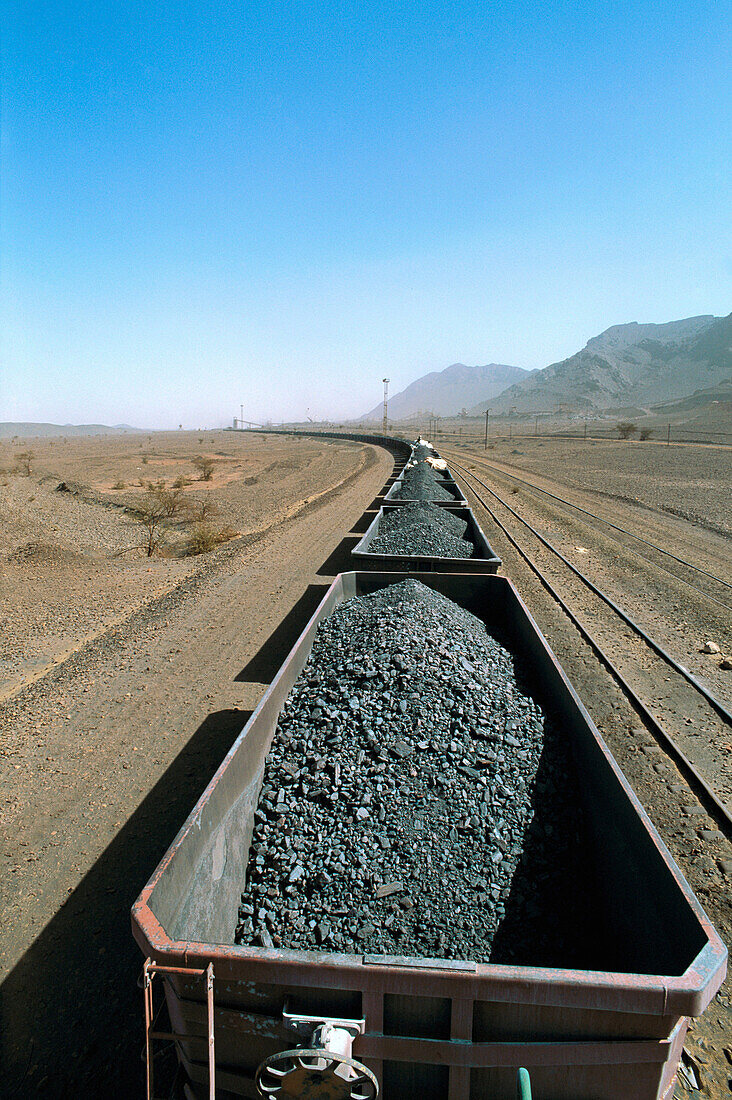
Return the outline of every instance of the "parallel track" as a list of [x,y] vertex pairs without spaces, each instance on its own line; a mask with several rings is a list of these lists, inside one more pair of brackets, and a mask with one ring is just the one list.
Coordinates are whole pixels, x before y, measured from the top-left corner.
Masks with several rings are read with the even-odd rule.
[[[482,466],[494,473],[511,479],[524,486],[613,529],[667,557],[694,572],[704,576],[732,591],[732,583],[675,554],[670,551],[624,527],[565,498],[553,493],[530,481],[491,463],[482,457],[477,459]],[[677,580],[698,592],[707,599],[732,612],[732,604],[724,602],[672,570],[658,563],[654,563],[655,567],[661,569]],[[460,468],[457,463],[453,462],[456,468]]]
[[596,595],[608,606],[659,656],[691,685],[720,716],[724,722],[732,725],[732,713],[682,665],[677,662],[609,597],[570,562],[540,533],[474,473],[452,460],[452,468],[460,471],[466,486],[484,508],[591,647],[593,651],[619,684],[634,707],[676,763],[702,802],[728,834],[732,836],[732,812],[674,739],[663,727],[600,643],[581,622],[552,583],[495,513],[488,503],[467,479],[471,479],[488,492],[551,551]]

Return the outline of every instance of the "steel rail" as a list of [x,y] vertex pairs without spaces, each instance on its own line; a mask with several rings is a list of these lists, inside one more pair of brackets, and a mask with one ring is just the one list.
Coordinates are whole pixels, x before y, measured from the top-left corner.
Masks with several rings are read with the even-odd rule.
[[[713,580],[718,583],[732,590],[732,583],[728,582],[714,574],[676,555],[662,547],[609,520],[549,491],[534,483],[502,469],[479,456],[475,456],[476,460],[492,471],[512,479],[584,514],[591,518],[603,523],[612,528],[671,558],[678,563]],[[713,601],[718,603],[728,610],[732,610],[729,605],[717,599],[669,570],[666,570],[670,575],[694,588]]]
[[[716,820],[725,826],[728,836],[732,836],[732,812],[646,705],[597,640],[578,618],[557,590],[497,516],[486,500],[466,480],[466,486],[488,513],[552,597],[556,601],[601,662],[616,680],[636,711],[651,730],[677,765],[702,803]],[[480,479],[471,474],[479,484],[483,484]]]
[[453,466],[473,478],[516,518],[527,527],[535,537],[553,553],[599,598],[604,602],[655,652],[699,692],[727,724],[732,725],[732,713],[701,681],[648,634],[627,612],[592,581],[568,559],[556,547],[477,476],[456,462]]

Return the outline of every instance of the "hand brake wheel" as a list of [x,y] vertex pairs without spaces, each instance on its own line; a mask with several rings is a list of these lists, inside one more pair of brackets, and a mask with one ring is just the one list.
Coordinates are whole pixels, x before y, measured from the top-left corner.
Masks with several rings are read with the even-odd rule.
[[375,1075],[364,1065],[350,1056],[354,1036],[353,1027],[338,1026],[340,1021],[320,1023],[312,1034],[312,1046],[278,1052],[265,1059],[257,1069],[255,1081],[259,1096],[273,1100],[376,1100],[379,1094],[379,1086]]

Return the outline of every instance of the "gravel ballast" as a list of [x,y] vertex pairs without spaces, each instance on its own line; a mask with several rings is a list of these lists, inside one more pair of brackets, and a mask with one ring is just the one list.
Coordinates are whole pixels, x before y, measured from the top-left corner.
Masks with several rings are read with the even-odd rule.
[[402,480],[394,495],[400,499],[433,501],[437,500],[452,501],[456,499],[434,475],[427,463],[422,462],[415,466],[405,470]]
[[465,521],[428,501],[419,501],[382,514],[378,532],[367,547],[369,553],[435,556],[451,558],[471,558],[475,549],[473,542],[463,537],[468,526]]
[[[284,706],[265,767],[235,940],[240,943],[301,949],[489,960],[498,931],[505,960],[520,958],[528,943],[537,958],[555,934],[534,899],[534,879],[552,878],[551,863],[570,864],[564,839],[557,848],[555,827],[542,825],[531,801],[540,787],[555,823],[562,826],[562,794],[568,781],[560,763],[541,757],[547,723],[537,703],[518,686],[513,658],[472,614],[418,582],[407,580],[341,604],[319,627],[309,659]],[[509,903],[513,927],[500,929]],[[523,847],[530,824],[533,839],[528,852]]]

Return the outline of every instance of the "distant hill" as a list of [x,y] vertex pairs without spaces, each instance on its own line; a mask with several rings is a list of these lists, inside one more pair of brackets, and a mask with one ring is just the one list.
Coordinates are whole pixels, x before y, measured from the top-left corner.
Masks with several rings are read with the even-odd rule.
[[143,429],[138,429],[124,424],[112,426],[97,424],[73,425],[59,425],[47,423],[21,422],[1,422],[0,427],[0,438],[12,438],[16,436],[20,438],[64,436],[79,436],[130,433],[142,433]]
[[[730,376],[714,386],[698,389],[689,395],[672,401],[658,404],[652,406],[652,412],[661,414],[685,412],[707,407],[711,405],[732,404],[732,374]],[[729,428],[732,435],[732,420]]]
[[732,373],[732,315],[722,318],[706,315],[662,324],[630,324],[614,326],[590,340],[583,349],[564,361],[553,364],[510,387],[494,399],[483,399],[469,410],[474,415],[481,414],[489,406],[494,414],[509,413],[514,407],[520,415],[575,410],[581,412],[639,410],[687,396],[697,389],[717,385]]
[[[399,393],[389,398],[389,420],[403,420],[423,414],[442,416],[459,415],[464,408],[468,409],[477,401],[490,398],[531,373],[518,367],[499,364],[472,367],[456,363],[439,372],[432,372],[421,377]],[[360,420],[381,420],[384,407],[380,403]]]

